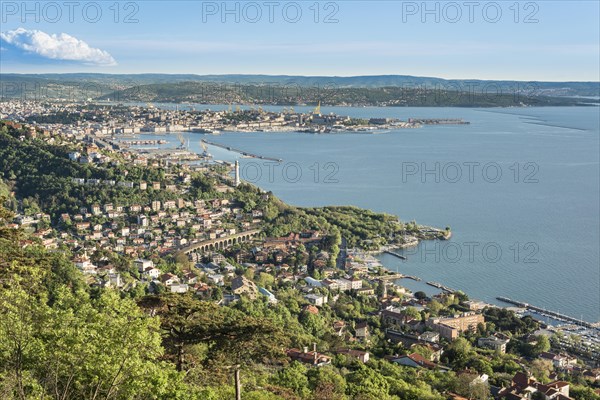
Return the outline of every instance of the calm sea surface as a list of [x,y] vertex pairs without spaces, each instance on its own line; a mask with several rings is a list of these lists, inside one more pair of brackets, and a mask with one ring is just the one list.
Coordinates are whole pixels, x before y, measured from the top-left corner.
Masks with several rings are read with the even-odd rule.
[[[352,205],[397,215],[404,221],[415,220],[419,223],[452,228],[453,237],[450,241],[422,243],[419,248],[405,251],[406,262],[384,254],[380,259],[388,268],[464,291],[473,298],[496,303],[495,296],[503,296],[592,321],[600,320],[600,300],[599,141],[600,109],[575,107],[500,109],[427,108],[323,108],[322,112],[358,117],[431,118],[461,118],[470,121],[469,125],[426,126],[419,129],[390,130],[380,134],[226,133],[217,136],[188,134],[191,149],[199,151],[202,138],[262,155],[283,159],[277,166],[263,160],[239,158],[243,178],[273,192],[285,201],[298,206]],[[233,160],[241,156],[220,148],[210,147],[209,151],[218,159]],[[414,289],[424,289],[424,284],[403,279],[402,284]],[[164,136],[175,144],[174,136]],[[296,111],[307,111],[299,106]]]

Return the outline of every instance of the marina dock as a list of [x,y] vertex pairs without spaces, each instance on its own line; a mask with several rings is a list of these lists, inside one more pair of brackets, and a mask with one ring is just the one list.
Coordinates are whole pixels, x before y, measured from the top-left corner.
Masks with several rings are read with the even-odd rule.
[[204,139],[201,139],[202,143],[203,143],[225,149],[226,150],[238,153],[244,156],[254,158],[270,161],[278,162],[282,162],[284,160],[275,158],[254,154],[239,149],[213,142],[208,141]]
[[600,324],[596,323],[596,324],[585,321],[556,312],[544,309],[540,307],[534,306],[527,303],[517,301],[509,298],[503,297],[496,297],[497,300],[536,312],[542,315],[550,317],[560,321],[572,323],[589,328],[598,328]]

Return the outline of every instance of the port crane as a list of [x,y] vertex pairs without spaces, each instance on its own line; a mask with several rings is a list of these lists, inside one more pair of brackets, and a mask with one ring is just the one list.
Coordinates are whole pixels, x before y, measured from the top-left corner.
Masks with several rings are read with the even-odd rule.
[[189,148],[189,142],[186,142],[186,141],[183,135],[179,132],[177,132],[176,135],[180,142],[180,145],[176,148],[179,149],[185,149]]
[[321,102],[319,101],[317,106],[315,108],[313,112],[313,114],[317,115],[321,115]]
[[212,156],[208,151],[208,149],[204,141],[201,140],[200,143],[203,150],[202,156],[206,158],[211,158]]

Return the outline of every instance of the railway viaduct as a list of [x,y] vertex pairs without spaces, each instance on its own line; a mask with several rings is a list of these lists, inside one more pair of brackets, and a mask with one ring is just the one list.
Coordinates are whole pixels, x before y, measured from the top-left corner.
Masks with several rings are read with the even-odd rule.
[[227,248],[237,243],[243,243],[249,241],[261,231],[257,229],[253,229],[224,237],[206,240],[189,245],[180,249],[179,252],[188,255],[192,253],[200,253],[210,251],[214,251]]

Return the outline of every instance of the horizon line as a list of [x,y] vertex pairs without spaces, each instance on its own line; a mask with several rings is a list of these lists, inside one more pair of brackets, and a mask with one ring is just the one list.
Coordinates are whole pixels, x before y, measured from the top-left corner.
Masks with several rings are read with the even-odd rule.
[[139,72],[135,73],[121,72],[110,73],[110,72],[30,72],[5,72],[0,72],[0,76],[5,75],[20,75],[24,76],[31,75],[76,75],[80,74],[95,75],[108,75],[112,76],[125,75],[158,75],[175,76],[188,75],[200,77],[211,76],[221,77],[234,76],[242,76],[249,77],[256,76],[279,77],[306,78],[357,78],[380,77],[401,77],[426,78],[445,80],[449,81],[456,80],[493,81],[536,82],[561,83],[596,83],[600,84],[600,79],[596,81],[588,80],[533,80],[497,78],[451,78],[435,76],[427,76],[404,74],[377,74],[355,75],[313,75],[291,74],[248,73],[205,73],[201,74],[197,73],[180,73],[158,72]]

